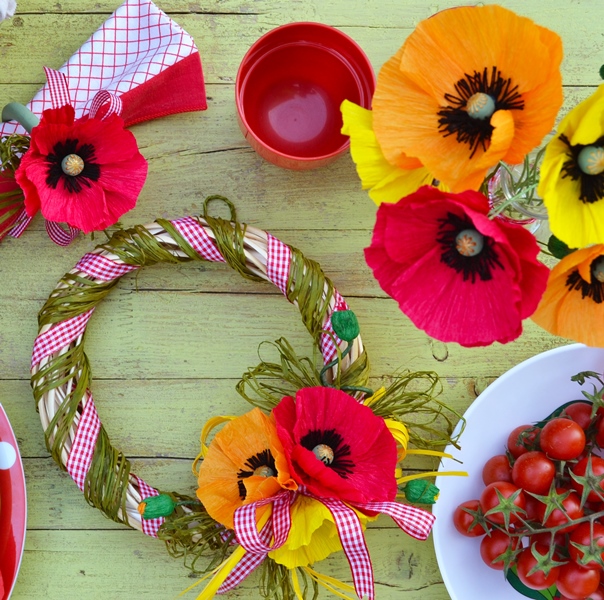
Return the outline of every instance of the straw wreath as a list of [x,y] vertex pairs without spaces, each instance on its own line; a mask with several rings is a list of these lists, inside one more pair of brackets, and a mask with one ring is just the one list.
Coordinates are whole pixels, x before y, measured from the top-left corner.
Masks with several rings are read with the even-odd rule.
[[[365,386],[368,379],[368,361],[360,335],[348,344],[336,338],[330,325],[331,314],[346,304],[316,262],[308,259],[298,250],[280,242],[264,231],[237,223],[233,205],[222,197],[211,197],[206,200],[203,217],[187,217],[174,221],[159,219],[151,224],[118,231],[107,241],[85,256],[76,267],[63,276],[39,313],[39,330],[32,359],[32,385],[48,448],[54,459],[63,469],[69,471],[90,504],[98,508],[109,518],[156,536],[163,520],[144,521],[136,508],[143,499],[159,493],[131,472],[131,462],[112,444],[97,415],[90,390],[91,370],[84,348],[86,325],[94,309],[118,283],[122,276],[136,269],[160,263],[178,263],[209,260],[224,261],[245,278],[256,281],[273,281],[298,309],[305,325],[328,366],[323,375],[329,382],[337,380],[339,387]],[[180,506],[174,518],[189,521],[193,516],[197,525],[203,527],[205,517],[214,546],[222,544],[215,522],[195,508],[193,514],[186,504],[196,500],[181,494],[171,493]],[[217,198],[224,200],[231,207],[231,221],[207,215],[207,202]],[[198,528],[183,542],[185,547],[208,543]],[[166,523],[168,529],[188,528],[186,522],[178,525],[173,521]]]

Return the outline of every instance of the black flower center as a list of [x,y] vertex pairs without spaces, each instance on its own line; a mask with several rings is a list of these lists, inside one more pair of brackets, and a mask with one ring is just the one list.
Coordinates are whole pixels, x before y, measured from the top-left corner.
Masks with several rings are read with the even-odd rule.
[[[580,200],[585,203],[593,203],[604,198],[604,173],[592,174],[587,173],[579,166],[579,157],[583,149],[587,148],[587,146],[578,144],[573,146],[565,135],[561,134],[559,138],[568,148],[567,154],[569,158],[564,164],[562,170],[562,177],[569,177],[574,181],[579,181],[580,185]],[[604,145],[604,135],[594,142],[593,146],[600,146]]]
[[576,290],[581,291],[582,299],[591,298],[597,304],[604,302],[604,255],[593,260],[590,267],[591,273],[591,284],[582,278],[577,268],[570,273],[567,279],[566,284],[569,290]]
[[[474,156],[479,147],[486,151],[494,128],[491,124],[489,118],[492,113],[499,110],[522,110],[525,106],[517,85],[513,86],[511,78],[504,78],[496,66],[492,66],[490,74],[486,66],[482,72],[475,71],[472,75],[466,73],[455,85],[455,93],[447,93],[444,97],[448,105],[440,108],[438,115],[439,132],[445,137],[455,134],[458,142],[468,144],[470,148],[470,159]],[[483,103],[489,104],[489,108],[484,112]]]
[[266,477],[276,476],[277,472],[275,461],[269,448],[247,459],[244,465],[250,470],[242,469],[237,473],[239,494],[242,500],[245,500],[247,492],[243,480],[244,479],[254,475]]
[[[78,139],[67,139],[63,142],[57,142],[53,148],[53,152],[46,156],[46,161],[48,168],[46,182],[51,188],[56,189],[60,181],[63,181],[64,190],[70,193],[75,194],[81,192],[83,186],[90,187],[92,181],[97,181],[100,176],[100,166],[96,163],[95,150],[91,144],[86,144],[78,145]],[[64,160],[71,156],[76,156],[83,162],[83,166],[76,175],[68,174],[64,168]]]
[[436,240],[442,248],[441,261],[449,266],[459,273],[463,273],[463,279],[475,284],[477,276],[484,281],[492,279],[492,272],[496,267],[503,268],[494,247],[494,241],[490,237],[480,234],[469,219],[460,217],[448,211],[446,218],[439,219],[439,233]]
[[[332,469],[341,477],[345,479],[353,472],[355,465],[353,461],[349,458],[351,454],[350,445],[344,443],[343,437],[333,429],[327,430],[312,430],[301,438],[300,444],[307,449],[315,453],[317,460],[321,460],[327,467]],[[328,448],[329,452],[325,449]]]

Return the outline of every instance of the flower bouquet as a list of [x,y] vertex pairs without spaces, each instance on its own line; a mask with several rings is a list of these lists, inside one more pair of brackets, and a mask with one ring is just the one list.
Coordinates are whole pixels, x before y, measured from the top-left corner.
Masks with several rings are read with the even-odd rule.
[[[604,329],[594,326],[604,315],[604,120],[604,86],[569,112],[545,147],[535,151],[552,129],[563,100],[561,75],[562,43],[558,35],[498,5],[446,9],[421,22],[379,74],[371,112],[346,101],[342,104],[343,132],[351,138],[351,153],[364,188],[379,207],[371,245],[365,250],[366,260],[383,290],[396,300],[415,325],[437,339],[472,347],[512,341],[522,333],[522,320],[529,317],[551,333],[593,345],[604,345]],[[553,235],[547,243],[537,241],[530,229],[544,205]],[[538,259],[540,250],[561,260],[551,270]]]

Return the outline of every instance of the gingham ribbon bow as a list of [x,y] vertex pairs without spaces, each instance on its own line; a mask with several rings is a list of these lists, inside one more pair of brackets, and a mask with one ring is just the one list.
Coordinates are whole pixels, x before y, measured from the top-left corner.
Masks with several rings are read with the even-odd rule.
[[[273,497],[244,505],[237,509],[234,516],[234,525],[237,541],[247,552],[232,571],[217,592],[225,593],[238,585],[265,559],[269,552],[282,546],[287,539],[291,528],[291,515],[290,508],[299,494],[313,498],[326,506],[333,517],[343,548],[351,569],[355,590],[359,598],[367,598],[371,600],[375,599],[373,571],[360,520],[353,507],[363,512],[384,514],[390,516],[401,529],[416,539],[425,540],[431,531],[435,518],[431,513],[419,508],[394,502],[377,502],[346,504],[339,499],[319,497],[309,492],[303,485],[295,492],[285,491]],[[272,515],[262,529],[257,531],[256,509],[271,503],[273,504]]]

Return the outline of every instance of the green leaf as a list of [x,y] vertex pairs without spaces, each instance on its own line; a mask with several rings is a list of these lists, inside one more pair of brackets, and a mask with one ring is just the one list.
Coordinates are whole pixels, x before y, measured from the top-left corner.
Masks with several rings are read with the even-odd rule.
[[554,585],[550,589],[540,591],[531,589],[524,585],[517,575],[516,567],[514,567],[508,571],[506,578],[512,587],[521,594],[528,598],[535,600],[554,600],[557,589]]
[[344,341],[351,342],[359,335],[360,331],[359,323],[355,314],[352,310],[340,310],[338,311],[334,311],[331,316],[331,323],[334,331],[337,336]]
[[568,245],[553,235],[551,235],[548,241],[548,249],[555,258],[561,259],[575,251],[577,249],[572,249],[568,247]]
[[604,66],[603,64],[600,68],[599,73],[601,78],[604,79]]

